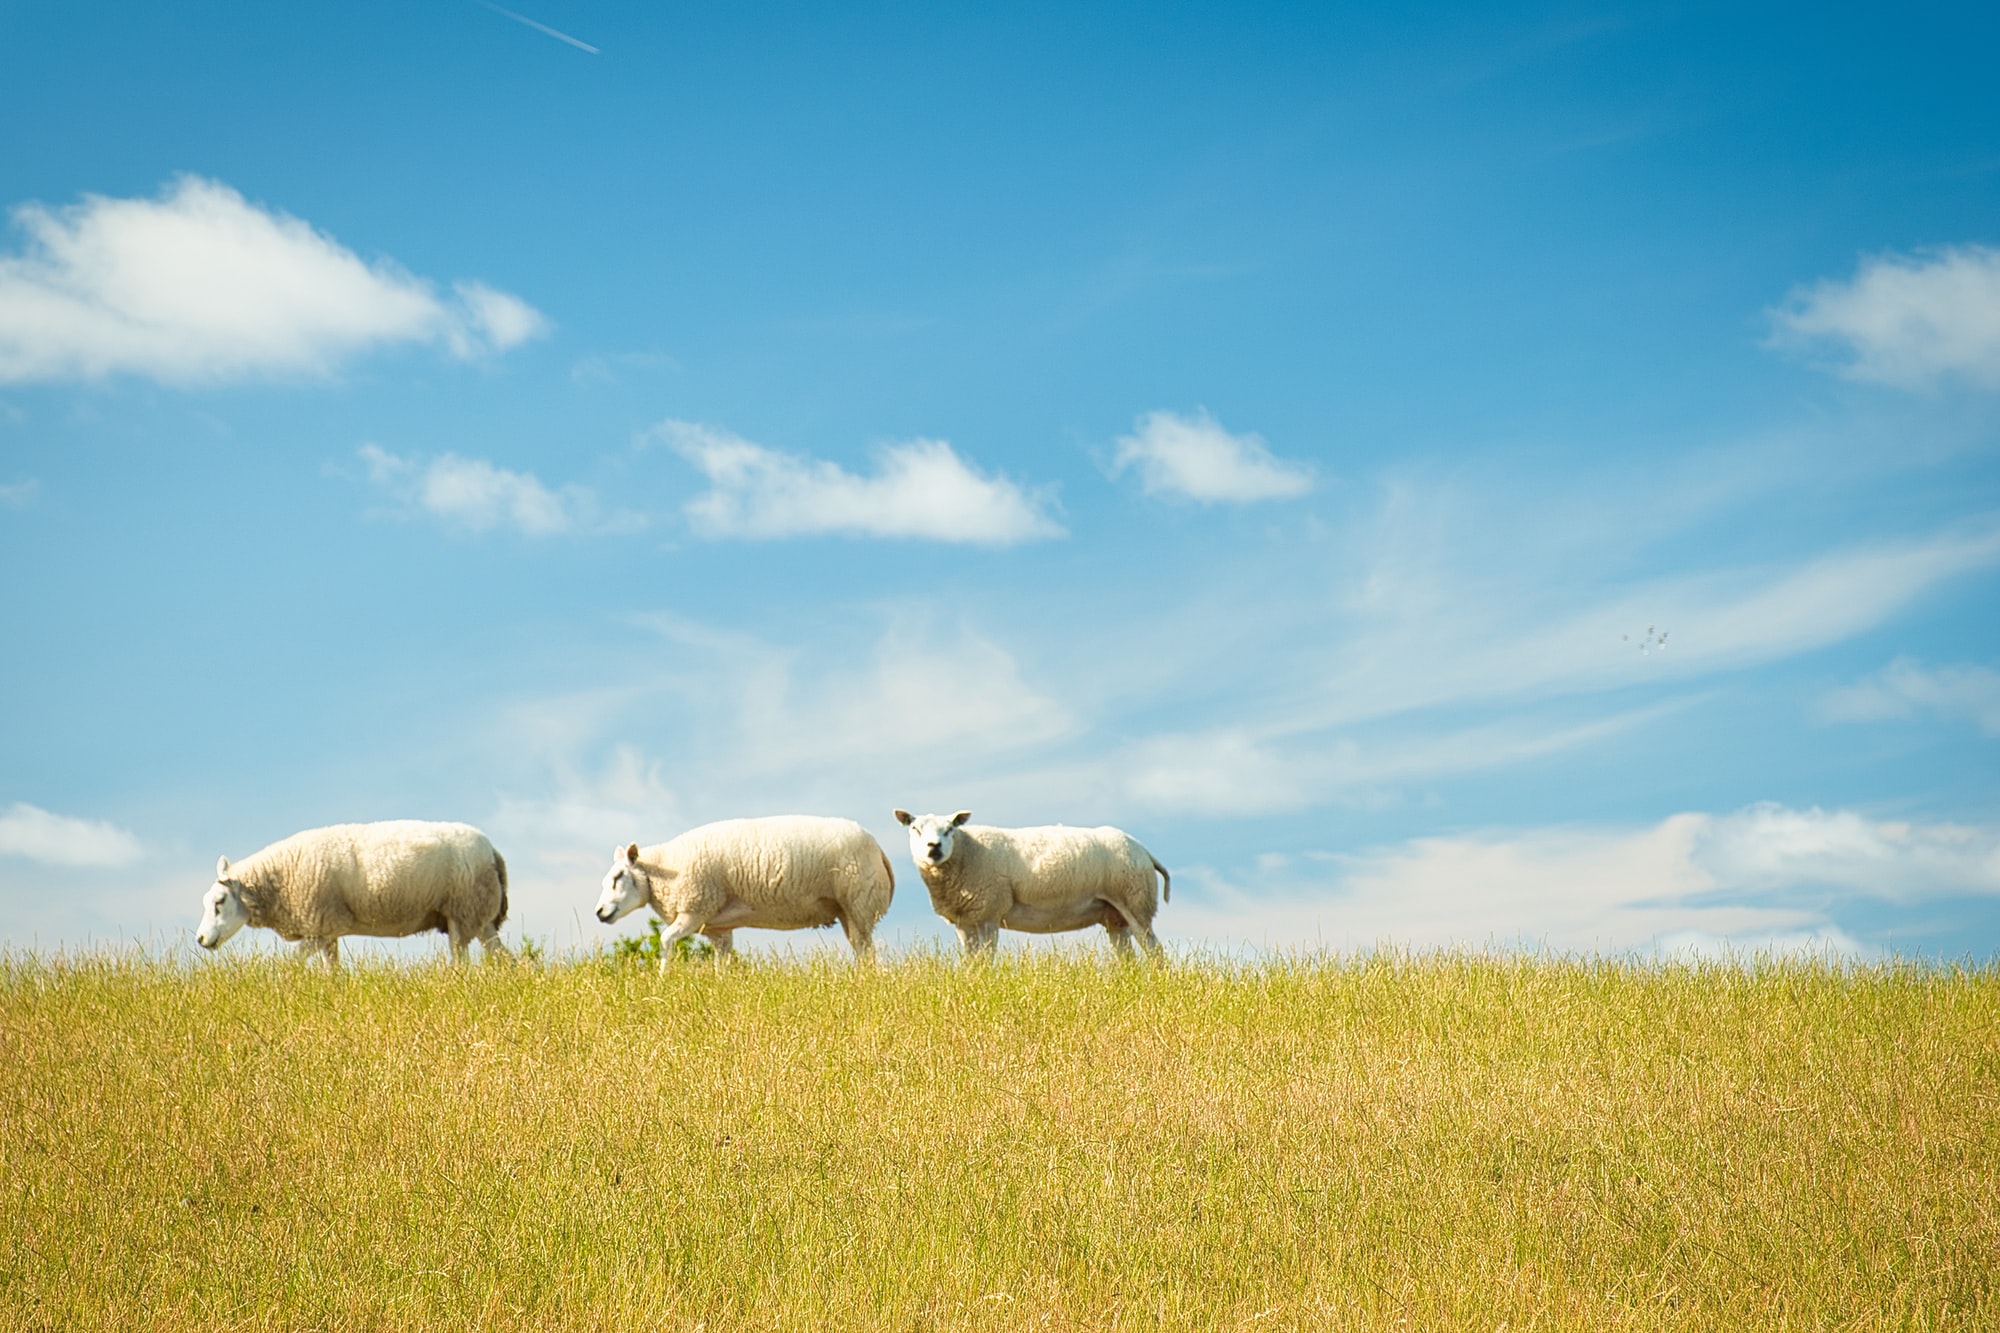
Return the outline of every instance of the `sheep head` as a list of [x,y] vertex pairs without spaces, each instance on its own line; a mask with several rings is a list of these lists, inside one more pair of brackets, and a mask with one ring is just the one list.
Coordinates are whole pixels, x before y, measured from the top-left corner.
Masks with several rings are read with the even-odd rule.
[[899,809],[893,812],[897,820],[908,828],[912,859],[920,868],[940,866],[949,860],[957,844],[957,830],[970,820],[970,811],[960,811],[949,817],[931,814],[913,816],[907,811]]
[[218,859],[215,881],[203,897],[203,914],[196,933],[196,941],[207,950],[217,949],[249,921],[249,910],[244,900],[242,883],[230,877],[230,868],[227,856]]
[[639,849],[636,842],[614,849],[614,864],[604,877],[601,894],[595,909],[597,919],[606,924],[611,924],[647,903],[651,896],[651,886],[647,874],[638,864]]

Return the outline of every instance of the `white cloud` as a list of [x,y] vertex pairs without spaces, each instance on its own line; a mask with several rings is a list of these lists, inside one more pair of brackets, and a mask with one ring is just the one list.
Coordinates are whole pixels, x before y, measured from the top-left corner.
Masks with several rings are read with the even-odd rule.
[[1850,811],[1795,810],[1767,803],[1724,816],[1685,812],[1643,829],[1563,828],[1426,838],[1359,854],[1267,855],[1240,877],[1189,866],[1188,887],[1161,922],[1176,938],[1273,948],[1480,947],[1530,945],[1571,952],[1656,952],[1674,955],[1829,952],[1851,956],[1870,952],[1820,907],[1780,900],[1791,890],[1813,899],[1898,901],[1966,894],[2000,894],[2000,828],[1876,821]]
[[1840,889],[1859,896],[1905,902],[1946,893],[2000,894],[2000,830],[1957,824],[1873,820],[1852,811],[1798,810],[1766,802],[1708,823],[1699,851],[1700,863],[1728,890],[1770,891],[1799,886]]
[[29,239],[24,252],[0,259],[0,382],[39,382],[135,374],[177,385],[260,377],[323,375],[370,347],[402,343],[437,344],[464,358],[505,350],[546,330],[546,320],[518,298],[475,282],[458,282],[450,299],[385,260],[370,264],[302,220],[258,207],[221,182],[182,175],[153,200],[91,197],[60,211],[29,203],[14,210],[14,221]]
[[485,354],[489,350],[505,350],[537,337],[545,336],[550,326],[546,317],[518,297],[477,282],[460,281],[453,288],[464,316],[463,320],[446,324],[446,337],[455,355],[468,359]]
[[1850,686],[1829,691],[1820,701],[1819,714],[1830,721],[1869,721],[1908,718],[1921,711],[1970,720],[1984,735],[2000,737],[2000,672],[1974,663],[1929,669],[1913,658],[1899,657],[1881,671]]
[[809,647],[771,643],[664,615],[639,616],[634,624],[671,644],[672,653],[641,652],[643,662],[666,658],[675,664],[627,690],[594,692],[514,721],[510,729],[524,729],[546,753],[559,755],[596,735],[618,734],[634,743],[620,725],[660,712],[667,696],[677,703],[669,712],[700,720],[697,736],[655,739],[689,768],[699,767],[702,808],[726,808],[733,802],[784,799],[806,802],[847,799],[856,782],[875,780],[887,786],[970,772],[1074,734],[1078,720],[1027,680],[1018,661],[1000,645],[963,627],[944,630],[905,620],[842,642],[823,635]]
[[0,485],[0,508],[25,509],[33,503],[39,492],[39,480],[30,478],[22,481]]
[[685,799],[667,784],[660,760],[646,758],[635,745],[619,744],[596,771],[582,772],[565,766],[547,792],[533,795],[503,794],[488,825],[510,850],[510,864],[538,866],[549,876],[585,882],[608,866],[611,847],[633,840],[653,842],[687,825]]
[[1851,281],[1826,280],[1795,290],[1773,314],[1776,344],[1836,356],[1841,373],[1854,379],[1905,387],[1922,387],[1953,378],[1986,388],[2000,388],[2000,249],[1967,244],[1910,255],[1886,255],[1865,260]]
[[1150,412],[1137,419],[1136,434],[1119,438],[1111,467],[1115,476],[1136,465],[1145,493],[1181,496],[1205,503],[1224,502],[1241,503],[1297,497],[1313,488],[1312,470],[1306,465],[1276,458],[1257,434],[1231,434],[1203,409],[1190,417],[1167,411]]
[[[632,627],[664,642],[625,652],[643,671],[625,685],[515,703],[496,723],[508,762],[522,767],[521,789],[553,786],[567,806],[618,813],[644,809],[693,821],[761,809],[822,809],[885,820],[892,804],[951,786],[1016,756],[1076,734],[1078,719],[1034,686],[1013,656],[980,634],[897,622],[850,643],[817,638],[810,648],[771,643],[664,615],[638,617]],[[879,793],[880,810],[847,811],[858,790]],[[606,750],[617,756],[615,797],[601,775]]]
[[475,533],[506,527],[529,536],[552,536],[588,527],[627,531],[637,523],[630,514],[601,518],[595,496],[588,488],[572,485],[553,491],[531,473],[515,472],[482,459],[471,459],[448,453],[426,461],[396,456],[371,443],[357,451],[368,469],[369,480],[410,508],[419,509]]
[[49,866],[110,868],[130,865],[142,859],[144,850],[135,836],[107,822],[88,820],[54,814],[29,804],[16,802],[0,814],[0,856],[19,857]]
[[875,476],[856,476],[833,463],[777,452],[703,424],[671,420],[662,423],[653,434],[704,473],[712,487],[684,508],[696,532],[710,538],[776,539],[803,536],[842,535],[1005,545],[1066,535],[1047,513],[1048,499],[1001,477],[987,477],[962,460],[944,440],[918,440],[881,447]]

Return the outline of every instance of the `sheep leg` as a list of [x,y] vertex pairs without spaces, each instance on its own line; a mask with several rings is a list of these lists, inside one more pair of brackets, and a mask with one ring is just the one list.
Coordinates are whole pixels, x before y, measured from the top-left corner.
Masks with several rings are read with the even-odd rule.
[[975,923],[969,926],[955,926],[967,956],[990,959],[996,954],[999,927],[992,923]]
[[338,951],[338,937],[329,938],[306,938],[298,942],[296,956],[302,965],[309,962],[316,955],[325,957],[330,968],[337,970],[339,966]]
[[502,941],[497,929],[489,925],[480,932],[478,937],[482,948],[482,954],[485,961],[505,960],[512,961],[512,955]]
[[661,947],[660,971],[665,972],[671,963],[674,955],[674,946],[680,941],[700,931],[704,923],[692,913],[684,912],[675,918],[667,930],[660,935]]
[[733,928],[721,928],[711,927],[701,932],[714,948],[714,960],[718,963],[735,960],[736,955],[733,939]]
[[1115,902],[1105,899],[1107,908],[1105,927],[1122,956],[1131,956],[1131,936],[1136,935],[1139,944],[1151,958],[1158,959],[1163,953],[1162,947],[1148,924]]
[[871,928],[864,923],[850,916],[842,915],[841,924],[858,965],[874,961],[875,955]]
[[448,919],[447,926],[451,957],[454,964],[460,965],[467,964],[469,957],[469,942],[467,933],[463,925],[457,919]]
[[297,947],[297,956],[301,964],[307,963],[316,955],[325,956],[330,970],[339,970],[338,936],[325,938],[309,938],[301,940]]

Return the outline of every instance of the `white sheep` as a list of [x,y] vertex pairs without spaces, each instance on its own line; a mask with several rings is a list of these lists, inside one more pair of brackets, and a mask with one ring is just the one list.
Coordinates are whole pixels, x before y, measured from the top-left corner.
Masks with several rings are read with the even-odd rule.
[[636,843],[617,848],[594,914],[607,925],[648,903],[670,926],[662,935],[662,969],[672,957],[672,945],[698,931],[712,942],[719,960],[733,954],[733,930],[739,927],[791,930],[841,924],[858,962],[873,959],[872,931],[890,906],[894,881],[887,855],[864,827],[848,819],[809,816],[776,816],[715,822],[692,829],[667,842],[642,849]]
[[967,953],[993,954],[1001,927],[1032,933],[1054,933],[1102,925],[1121,956],[1132,953],[1132,935],[1155,958],[1162,949],[1150,926],[1157,911],[1155,872],[1170,900],[1170,873],[1135,839],[1115,827],[1075,828],[1062,825],[1018,828],[969,825],[970,813],[914,816],[898,808],[894,817],[909,829],[912,857],[929,891],[934,909],[955,927]]
[[470,939],[478,939],[488,960],[509,956],[497,933],[508,911],[506,864],[482,832],[465,824],[406,820],[331,826],[297,833],[234,863],[220,857],[195,938],[205,948],[215,950],[245,925],[270,928],[287,941],[298,941],[301,960],[320,952],[336,968],[341,936],[403,937],[431,930],[448,933],[453,961],[465,962]]

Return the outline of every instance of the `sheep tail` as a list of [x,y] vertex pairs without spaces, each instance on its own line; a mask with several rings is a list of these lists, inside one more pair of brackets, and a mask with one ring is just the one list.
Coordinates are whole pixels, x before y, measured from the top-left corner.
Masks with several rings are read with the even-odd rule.
[[1164,901],[1171,902],[1171,876],[1167,869],[1148,853],[1148,857],[1152,864],[1163,880],[1163,892],[1162,896]]
[[893,894],[895,879],[892,865],[886,853],[878,846],[878,852],[891,893]]
[[503,858],[496,850],[493,855],[493,865],[500,889],[500,902],[498,911],[493,920],[493,928],[497,931],[507,917],[509,905],[508,898],[508,874],[506,864]]

